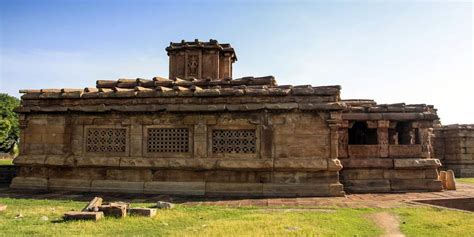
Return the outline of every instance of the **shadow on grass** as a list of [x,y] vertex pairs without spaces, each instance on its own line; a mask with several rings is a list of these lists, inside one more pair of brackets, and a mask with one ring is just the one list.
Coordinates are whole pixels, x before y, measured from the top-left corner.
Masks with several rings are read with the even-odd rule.
[[0,187],[0,198],[26,199],[45,200],[59,200],[82,201],[86,202],[97,196],[101,197],[108,202],[121,201],[126,202],[155,203],[158,201],[172,202],[178,204],[186,203],[189,204],[198,204],[202,202],[236,201],[243,200],[261,200],[262,204],[266,204],[266,200],[274,198],[275,199],[288,198],[293,199],[297,197],[274,197],[270,198],[264,197],[255,197],[249,196],[237,197],[215,196],[210,197],[196,196],[165,195],[153,194],[135,194],[113,193],[82,192],[76,191],[50,191],[28,190],[9,189],[8,187]]

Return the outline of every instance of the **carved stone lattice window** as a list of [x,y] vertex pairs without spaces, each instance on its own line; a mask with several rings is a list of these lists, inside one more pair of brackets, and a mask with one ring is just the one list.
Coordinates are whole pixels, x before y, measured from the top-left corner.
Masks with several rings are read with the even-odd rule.
[[152,153],[185,153],[189,152],[189,132],[188,128],[149,128],[148,131],[147,148],[147,152]]
[[126,138],[126,129],[116,128],[88,128],[86,136],[86,152],[102,153],[113,152],[125,152],[126,150],[127,139]]
[[212,130],[212,149],[213,153],[256,153],[256,134],[255,130]]

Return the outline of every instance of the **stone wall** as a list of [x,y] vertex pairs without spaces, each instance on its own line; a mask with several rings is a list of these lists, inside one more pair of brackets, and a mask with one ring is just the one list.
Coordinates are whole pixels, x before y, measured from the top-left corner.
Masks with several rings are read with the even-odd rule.
[[[14,162],[20,166],[19,173],[10,187],[36,189],[94,191],[199,195],[254,196],[343,196],[343,188],[339,181],[338,172],[342,167],[337,157],[337,129],[331,128],[331,122],[340,119],[340,113],[291,111],[285,112],[259,110],[254,112],[192,113],[121,113],[95,114],[68,113],[56,114],[29,114],[23,118],[21,138],[21,154]],[[168,137],[152,137],[152,129],[162,129]],[[105,137],[114,139],[109,144]],[[219,137],[222,132],[225,138]]]
[[474,177],[474,125],[462,125],[454,124],[435,129],[435,150],[436,156],[443,162],[443,169],[452,169],[457,177]]
[[4,186],[8,187],[15,176],[16,174],[17,168],[16,166],[8,165],[0,165],[0,187],[4,187]]

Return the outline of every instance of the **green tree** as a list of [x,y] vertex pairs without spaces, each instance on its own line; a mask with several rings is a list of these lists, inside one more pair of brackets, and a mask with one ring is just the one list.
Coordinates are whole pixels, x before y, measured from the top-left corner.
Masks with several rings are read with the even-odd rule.
[[18,115],[14,111],[20,104],[20,100],[14,97],[4,93],[0,93],[0,152],[11,152],[15,145],[19,139],[19,131],[20,133]]

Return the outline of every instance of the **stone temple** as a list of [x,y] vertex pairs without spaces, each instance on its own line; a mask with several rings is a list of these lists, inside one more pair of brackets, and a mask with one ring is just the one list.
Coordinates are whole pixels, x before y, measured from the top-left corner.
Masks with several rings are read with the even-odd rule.
[[433,127],[439,122],[434,106],[422,104],[378,104],[372,100],[343,100],[340,96],[340,86],[279,85],[273,76],[232,78],[233,63],[237,61],[236,53],[230,44],[222,44],[214,40],[204,42],[196,41],[172,43],[166,49],[169,56],[169,78],[98,80],[96,86],[82,89],[52,89],[22,90],[22,104],[16,111],[20,114],[21,132],[21,155],[14,161],[19,167],[18,175],[11,184],[11,188],[47,190],[60,190],[214,196],[340,196],[347,192],[441,191],[442,187],[437,171],[441,164],[434,156],[432,147]]

